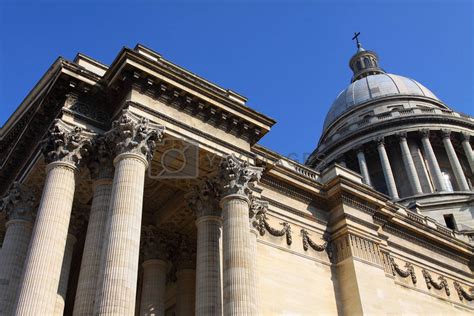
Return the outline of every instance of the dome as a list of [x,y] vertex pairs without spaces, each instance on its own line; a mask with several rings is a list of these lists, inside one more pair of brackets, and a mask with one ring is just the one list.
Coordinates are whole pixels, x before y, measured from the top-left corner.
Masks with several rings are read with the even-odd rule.
[[385,97],[397,95],[404,96],[419,96],[431,98],[440,101],[429,89],[412,79],[397,75],[385,73],[381,73],[367,76],[354,81],[344,90],[336,98],[329,110],[324,123],[324,129],[327,129],[339,116],[361,104],[369,101]]

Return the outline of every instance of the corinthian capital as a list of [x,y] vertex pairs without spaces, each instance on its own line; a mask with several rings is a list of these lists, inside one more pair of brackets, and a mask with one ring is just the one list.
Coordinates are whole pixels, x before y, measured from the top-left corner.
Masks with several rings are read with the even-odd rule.
[[222,197],[234,194],[242,195],[249,197],[251,190],[255,184],[255,183],[259,181],[263,170],[263,168],[251,166],[245,161],[240,160],[232,154],[224,158],[220,164],[219,181]]
[[90,158],[88,162],[88,166],[91,176],[91,178],[95,180],[98,179],[112,178],[114,169],[113,164],[113,158],[111,145],[104,136],[100,136],[95,140],[94,145],[94,150],[91,154]]
[[33,192],[23,185],[18,182],[14,182],[10,190],[2,200],[0,200],[0,210],[6,214],[7,220],[24,220],[28,221],[33,222],[34,218],[34,211],[35,201]]
[[153,225],[143,226],[142,231],[141,250],[144,260],[157,259],[162,259],[164,260],[168,258],[168,252],[166,240],[165,233],[157,231],[159,230]]
[[220,199],[217,185],[218,184],[209,179],[204,179],[200,185],[197,185],[192,188],[191,191],[187,197],[188,206],[195,214],[198,219],[202,216],[220,216],[220,212],[219,201]]
[[106,133],[107,140],[116,144],[115,149],[115,154],[130,153],[140,154],[149,161],[153,155],[153,152],[157,143],[161,141],[165,128],[164,126],[152,123],[150,123],[148,119],[136,116],[127,110],[123,110],[122,115],[117,120],[112,123],[112,129]]
[[77,126],[73,127],[68,126],[60,120],[56,120],[56,121],[43,143],[43,154],[47,163],[58,161],[71,163],[77,166],[89,152],[91,145],[91,139],[93,135],[92,133],[88,132]]

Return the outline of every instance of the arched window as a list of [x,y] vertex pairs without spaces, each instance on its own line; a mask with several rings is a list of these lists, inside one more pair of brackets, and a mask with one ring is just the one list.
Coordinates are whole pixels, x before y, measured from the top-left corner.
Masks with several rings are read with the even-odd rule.
[[359,71],[362,69],[362,64],[360,60],[359,59],[356,63],[356,70]]
[[372,67],[372,63],[370,59],[368,57],[364,57],[364,61],[366,69],[367,68]]

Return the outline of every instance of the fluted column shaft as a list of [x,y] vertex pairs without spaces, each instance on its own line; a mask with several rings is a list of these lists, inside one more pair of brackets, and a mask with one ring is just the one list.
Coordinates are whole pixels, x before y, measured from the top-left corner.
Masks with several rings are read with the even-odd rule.
[[368,170],[366,159],[363,150],[358,150],[357,153],[357,155],[359,166],[364,183],[368,185],[372,185],[371,183],[370,176]]
[[210,315],[222,315],[221,289],[220,252],[219,242],[221,231],[222,219],[217,216],[208,216],[201,216],[196,220],[197,232],[196,276],[196,307],[195,314],[199,316]]
[[177,287],[176,310],[176,316],[185,316],[194,315],[195,311],[196,282],[196,270],[191,268],[187,268],[179,269],[176,274],[177,278]]
[[64,312],[65,302],[67,291],[72,257],[74,249],[74,246],[76,242],[76,238],[72,234],[68,234],[66,244],[62,266],[59,285],[57,295],[54,312],[54,316],[62,316]]
[[464,134],[463,137],[462,141],[462,145],[466,155],[469,165],[471,169],[472,173],[474,173],[474,154],[471,145],[469,141],[470,136],[468,134]]
[[412,190],[414,194],[421,194],[423,193],[420,181],[414,164],[413,158],[409,149],[407,141],[406,136],[400,136],[400,143],[402,158],[409,180]]
[[80,271],[77,288],[73,315],[78,316],[86,316],[93,314],[94,302],[99,276],[100,258],[103,249],[107,216],[112,188],[112,179],[99,179],[94,182],[93,196],[83,253]]
[[6,223],[6,231],[2,247],[2,251],[0,257],[0,315],[11,315],[17,294],[20,280],[29,245],[32,232],[33,224],[31,221],[18,219],[10,220]]
[[427,159],[430,172],[433,177],[433,179],[435,186],[438,191],[447,191],[446,185],[442,175],[440,167],[432,147],[429,139],[429,135],[427,131],[423,131],[422,134],[422,139],[421,139],[425,155]]
[[380,159],[385,180],[389,194],[393,199],[398,199],[399,197],[398,192],[392,170],[384,144],[382,141],[378,141],[377,150],[378,148],[379,157]]
[[450,164],[455,176],[458,186],[461,191],[470,191],[470,189],[465,176],[459,160],[456,153],[451,141],[450,136],[450,132],[443,131],[443,142]]
[[253,291],[251,295],[254,299],[254,310],[258,311],[259,293],[257,288],[259,283],[258,284],[257,261],[257,249],[258,231],[253,227],[250,228],[249,252],[252,259],[252,267],[249,272],[249,276],[252,281],[254,285],[252,289]]
[[75,188],[75,165],[65,162],[52,162],[47,167],[47,175],[39,209],[23,274],[15,315],[53,315],[61,271]]
[[143,279],[141,295],[140,314],[142,316],[158,316],[165,315],[165,300],[166,278],[168,265],[166,261],[161,259],[149,259],[142,264],[143,268]]
[[145,172],[147,165],[147,161],[141,154],[124,153],[118,155],[114,161],[115,169],[109,211],[109,218],[106,231],[107,237],[101,260],[101,270],[96,295],[96,305],[94,309],[94,315],[133,315],[135,308],[139,252]]
[[255,284],[251,277],[254,273],[250,271],[254,268],[249,248],[250,239],[249,226],[249,200],[243,195],[234,194],[224,197],[222,201],[223,231],[224,271],[223,293],[224,291],[224,315],[254,315],[257,313],[255,299],[253,295]]

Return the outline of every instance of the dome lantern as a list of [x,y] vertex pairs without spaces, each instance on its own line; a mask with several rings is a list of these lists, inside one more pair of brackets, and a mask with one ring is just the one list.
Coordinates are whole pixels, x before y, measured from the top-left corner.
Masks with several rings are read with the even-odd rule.
[[386,73],[379,67],[378,58],[376,53],[372,51],[368,51],[364,49],[359,41],[358,36],[361,34],[358,31],[353,38],[356,40],[357,48],[357,53],[351,57],[349,64],[350,67],[353,72],[353,76],[351,82],[355,81],[370,75],[382,74]]

